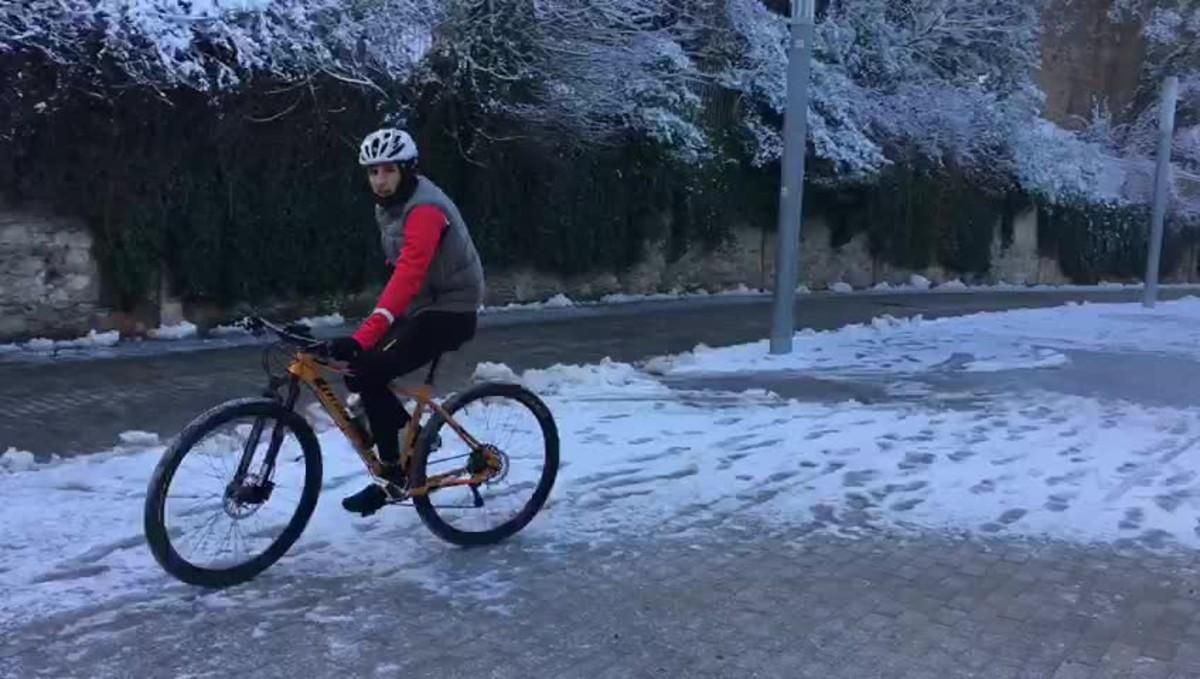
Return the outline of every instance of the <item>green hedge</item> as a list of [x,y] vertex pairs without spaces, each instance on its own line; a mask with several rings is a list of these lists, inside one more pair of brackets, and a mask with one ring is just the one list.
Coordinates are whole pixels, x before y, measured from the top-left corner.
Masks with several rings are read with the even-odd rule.
[[[32,55],[0,54],[0,159],[0,193],[18,200],[37,201],[85,218],[93,230],[112,305],[129,308],[155,296],[161,261],[168,263],[173,291],[187,299],[231,303],[358,292],[384,276],[367,184],[356,162],[358,140],[391,114],[403,113],[423,150],[423,169],[458,200],[491,270],[520,265],[563,274],[619,270],[638,261],[650,241],[666,241],[668,257],[678,257],[693,246],[716,247],[742,224],[775,230],[779,168],[753,169],[738,157],[738,139],[722,137],[715,161],[685,165],[646,139],[630,138],[605,147],[574,145],[551,134],[487,116],[463,94],[444,90],[390,93],[386,99],[374,90],[323,78],[291,85],[261,78],[239,92],[214,98],[189,90],[159,92],[143,87],[103,85],[105,73],[63,73]],[[806,187],[805,212],[829,219],[835,248],[866,232],[874,256],[917,270],[936,263],[959,273],[986,274],[997,224],[1006,243],[1012,239],[1012,217],[1030,203],[1021,193],[988,191],[945,169],[911,162],[888,169],[873,185],[837,188]],[[1145,211],[1041,205],[1041,248],[1057,257],[1074,280],[1094,281],[1104,276],[1140,277],[1145,255]],[[1191,233],[1172,228],[1162,266],[1174,268]],[[396,111],[396,101],[408,101],[410,110]]]
[[[1056,204],[1038,201],[1038,248],[1043,255],[1057,258],[1064,274],[1077,283],[1095,283],[1106,277],[1122,279],[1144,279],[1151,220],[1150,210],[1143,206]],[[1186,224],[1169,219],[1164,230],[1164,243],[1160,264],[1160,275],[1165,275],[1178,268],[1186,249],[1200,240],[1200,233]]]
[[983,275],[989,271],[991,250],[996,228],[1000,226],[1007,242],[1011,240],[1012,219],[1022,206],[1020,194],[984,191],[953,172],[912,163],[892,166],[874,184],[835,190],[808,189],[813,212],[824,214],[830,219],[832,247],[841,247],[859,233],[867,233],[871,254],[896,266],[919,270],[937,263],[951,271]]
[[[13,160],[0,170],[0,191],[14,199],[44,202],[85,218],[96,234],[97,250],[114,305],[130,308],[157,290],[160,257],[169,266],[174,290],[186,299],[221,303],[351,292],[380,281],[384,272],[367,184],[357,161],[357,142],[391,112],[374,91],[334,81],[316,80],[300,86],[263,81],[216,101],[193,91],[154,92],[146,88],[110,89],[97,98],[72,88],[61,89],[50,112],[18,120],[15,108],[7,111],[20,134],[0,141],[0,156]],[[645,140],[631,139],[611,147],[578,147],[482,116],[475,108],[441,91],[405,113],[422,150],[423,170],[456,197],[491,269],[523,264],[565,275],[622,268],[636,262],[651,239],[667,239],[675,255],[696,243],[714,247],[726,237],[741,206],[729,199],[727,175],[709,166],[684,166]],[[0,58],[0,87],[15,85],[11,75],[21,71],[31,92],[37,88],[8,56]],[[42,79],[63,77],[46,68]]]

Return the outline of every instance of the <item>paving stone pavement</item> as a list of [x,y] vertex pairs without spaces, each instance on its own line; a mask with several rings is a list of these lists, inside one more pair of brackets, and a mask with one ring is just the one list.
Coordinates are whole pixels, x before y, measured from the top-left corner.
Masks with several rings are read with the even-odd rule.
[[125,605],[45,621],[0,635],[0,677],[228,677],[248,673],[262,677],[729,677],[1062,679],[1112,677],[1175,679],[1200,676],[1200,600],[1195,559],[1064,545],[873,534],[857,538],[837,537],[809,526],[779,529],[744,525],[689,540],[644,535],[597,545],[550,543],[533,530],[494,548],[437,550],[429,565],[441,580],[414,580],[402,571],[369,577],[301,577],[289,573],[288,557],[251,584],[215,596],[168,583]]
[[[241,347],[82,361],[68,360],[45,363],[0,362],[0,452],[11,446],[41,455],[87,453],[112,447],[119,433],[134,428],[170,437],[197,414],[222,400],[259,393],[265,383],[260,366],[261,348]],[[475,340],[450,358],[439,376],[439,386],[452,388],[467,379],[479,361],[502,362],[518,370],[564,363],[589,363],[610,357],[623,362],[689,350],[699,343],[717,346],[760,340],[769,334],[770,307],[768,298],[741,300],[718,298],[697,302],[618,305],[604,309],[551,311],[486,318]],[[883,315],[935,317],[1013,308],[1058,305],[1068,301],[1131,302],[1141,299],[1137,290],[1099,290],[1095,291],[807,295],[797,300],[797,328],[831,329]],[[1191,293],[1178,288],[1162,290],[1164,300]]]

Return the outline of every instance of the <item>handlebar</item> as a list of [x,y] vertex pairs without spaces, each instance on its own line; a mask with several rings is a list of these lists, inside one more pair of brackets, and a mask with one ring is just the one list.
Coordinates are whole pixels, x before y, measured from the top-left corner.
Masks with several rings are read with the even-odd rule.
[[264,331],[269,331],[274,334],[283,342],[305,352],[311,353],[326,359],[325,343],[312,336],[309,326],[295,323],[284,326],[280,326],[258,316],[248,316],[233,324],[244,328],[254,335],[261,335]]

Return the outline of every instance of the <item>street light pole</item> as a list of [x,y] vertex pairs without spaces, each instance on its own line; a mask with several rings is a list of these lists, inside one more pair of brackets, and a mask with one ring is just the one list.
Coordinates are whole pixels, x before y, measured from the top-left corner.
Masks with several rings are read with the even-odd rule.
[[799,274],[799,248],[807,133],[808,90],[814,14],[814,0],[793,0],[788,53],[787,106],[785,113],[780,199],[777,229],[778,239],[776,250],[776,276],[770,349],[771,354],[791,353],[795,326],[795,295]]
[[1173,138],[1176,106],[1179,82],[1177,76],[1170,76],[1165,80],[1161,94],[1158,120],[1159,132],[1152,212],[1152,224],[1145,277],[1145,285],[1143,305],[1148,308],[1153,308],[1156,300],[1168,192],[1171,150]]

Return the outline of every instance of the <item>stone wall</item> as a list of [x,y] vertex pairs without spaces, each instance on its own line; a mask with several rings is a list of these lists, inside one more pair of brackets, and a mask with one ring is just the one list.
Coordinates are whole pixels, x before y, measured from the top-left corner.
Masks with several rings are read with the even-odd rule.
[[[543,300],[561,292],[574,299],[596,298],[613,292],[638,293],[703,289],[711,291],[744,286],[768,289],[774,287],[775,234],[770,229],[738,228],[727,245],[709,254],[691,251],[675,262],[666,262],[663,245],[651,246],[643,262],[625,273],[565,278],[527,270],[504,272],[489,271],[489,304]],[[973,277],[934,265],[918,271],[897,267],[871,256],[867,234],[861,232],[839,248],[831,247],[830,228],[821,217],[807,219],[801,231],[801,279],[798,283],[820,291],[842,281],[860,290],[884,283],[895,285],[908,284],[913,274],[920,274],[935,284],[958,278],[969,284],[1009,283],[1030,285],[1043,284],[1055,285],[1070,283],[1054,258],[1040,256],[1037,247],[1037,211],[1029,209],[1014,220],[1012,243],[1004,245],[997,225],[992,248],[992,268],[987,276]]]
[[[140,334],[160,324],[173,324],[185,319],[205,328],[249,312],[250,308],[222,309],[210,304],[185,304],[160,291],[157,302],[129,314],[114,313],[100,306],[101,278],[91,252],[92,239],[79,221],[0,208],[0,343],[38,336],[75,337],[91,329],[119,329],[123,335]],[[774,287],[775,229],[736,228],[727,244],[713,252],[691,251],[669,263],[662,244],[648,246],[642,262],[625,272],[563,277],[530,270],[488,271],[488,305],[542,301],[561,293],[577,300],[595,299],[611,293],[646,293],[704,289],[713,292],[743,286],[768,289]],[[1011,243],[1003,245],[997,224],[993,245],[991,270],[986,276],[972,277],[935,266],[916,271],[895,267],[870,255],[867,234],[859,234],[837,249],[830,246],[830,229],[823,218],[809,218],[802,228],[800,283],[818,291],[842,281],[862,290],[881,283],[906,284],[915,272],[936,284],[958,278],[969,284],[1007,283],[1033,285],[1069,283],[1055,259],[1039,256],[1036,211],[1030,209],[1015,219]],[[350,297],[282,300],[256,305],[252,310],[279,318],[292,318],[338,310],[348,316],[366,312],[373,305],[377,290],[368,290]],[[1194,247],[1184,258],[1179,271],[1163,278],[1165,282],[1191,280],[1199,252]]]
[[56,337],[83,334],[96,325],[96,316],[100,309],[100,276],[92,251],[92,237],[83,222],[29,210],[11,210],[0,206],[0,341],[43,335]]

